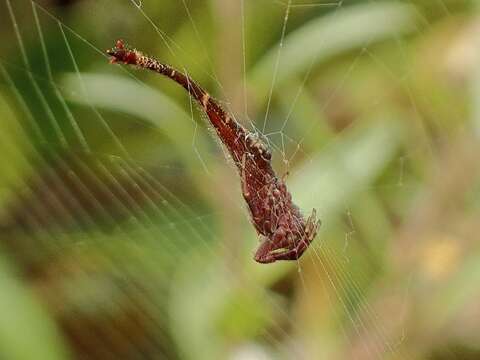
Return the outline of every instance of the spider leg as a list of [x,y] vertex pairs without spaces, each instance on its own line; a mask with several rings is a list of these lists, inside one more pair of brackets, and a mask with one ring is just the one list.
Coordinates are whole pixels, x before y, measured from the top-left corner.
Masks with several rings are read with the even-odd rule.
[[315,237],[320,222],[316,219],[316,211],[314,208],[305,225],[303,235],[297,243],[293,244],[291,242],[287,237],[282,238],[281,235],[273,239],[266,239],[259,248],[255,256],[255,260],[262,263],[270,263],[279,260],[298,260],[306,250]]

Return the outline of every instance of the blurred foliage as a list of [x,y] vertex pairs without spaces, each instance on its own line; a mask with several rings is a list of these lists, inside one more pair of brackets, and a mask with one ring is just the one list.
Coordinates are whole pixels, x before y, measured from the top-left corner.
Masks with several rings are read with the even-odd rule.
[[[297,2],[271,0],[133,1],[1,1],[0,6],[0,169],[0,359],[480,359],[480,160],[480,73],[478,69],[480,24],[477,0],[364,0]],[[259,265],[251,259],[257,240],[241,197],[238,177],[210,133],[206,122],[183,90],[158,76],[109,64],[104,52],[118,37],[190,74],[235,114],[237,120],[263,134],[272,148],[276,170],[285,175],[295,200],[306,213],[315,206],[323,223],[316,240],[300,262]]]

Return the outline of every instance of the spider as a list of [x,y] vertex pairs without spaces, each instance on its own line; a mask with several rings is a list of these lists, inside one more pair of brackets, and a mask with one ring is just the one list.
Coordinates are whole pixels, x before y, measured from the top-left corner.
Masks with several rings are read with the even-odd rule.
[[292,197],[288,190],[284,181],[277,177],[271,165],[272,156],[267,146],[257,134],[249,131],[240,124],[229,114],[202,88],[188,76],[171,67],[143,54],[138,50],[127,47],[122,40],[118,40],[114,48],[107,50],[107,54],[111,56],[111,63],[123,63],[154,71],[173,80],[185,88],[190,95],[196,100],[207,115],[216,133],[232,159],[240,175],[242,193],[249,209],[252,223],[260,237],[261,243],[253,258],[260,263],[272,263],[278,260],[298,260],[315,238],[320,222],[316,217],[316,209],[312,210],[311,215],[305,220],[299,209],[292,201]]

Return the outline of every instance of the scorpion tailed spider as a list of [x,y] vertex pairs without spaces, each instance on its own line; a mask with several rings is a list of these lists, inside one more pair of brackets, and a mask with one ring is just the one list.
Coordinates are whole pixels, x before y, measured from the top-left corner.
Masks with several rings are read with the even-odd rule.
[[306,220],[294,203],[284,181],[277,177],[271,165],[271,153],[266,145],[257,134],[249,131],[240,124],[230,115],[203,89],[187,75],[140,52],[126,46],[122,40],[118,40],[114,48],[107,50],[107,54],[111,56],[111,62],[128,64],[153,71],[169,78],[185,88],[192,97],[196,100],[208,117],[216,133],[231,157],[240,175],[242,192],[249,209],[252,224],[261,238],[261,243],[255,254],[254,259],[260,263],[270,263],[280,260],[298,260],[315,238],[320,222],[316,217],[316,209],[312,210],[311,214]]

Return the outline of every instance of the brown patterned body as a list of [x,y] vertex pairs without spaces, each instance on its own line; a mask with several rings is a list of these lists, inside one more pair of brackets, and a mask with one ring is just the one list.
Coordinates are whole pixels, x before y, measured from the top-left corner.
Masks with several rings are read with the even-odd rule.
[[292,198],[284,182],[277,177],[271,165],[271,154],[264,142],[254,133],[250,132],[241,125],[232,117],[205,91],[188,76],[137,51],[126,48],[123,42],[119,40],[114,48],[106,52],[112,57],[112,62],[120,62],[137,66],[154,71],[168,77],[184,87],[189,93],[201,106],[207,115],[219,138],[226,148],[239,172],[241,177],[242,189],[243,196],[248,206],[253,224],[256,230],[263,238],[260,247],[256,250],[255,260],[262,263],[269,263],[279,260],[297,260],[307,248],[315,236],[320,222],[316,218],[315,208],[307,221],[302,215],[298,207],[292,202]]

